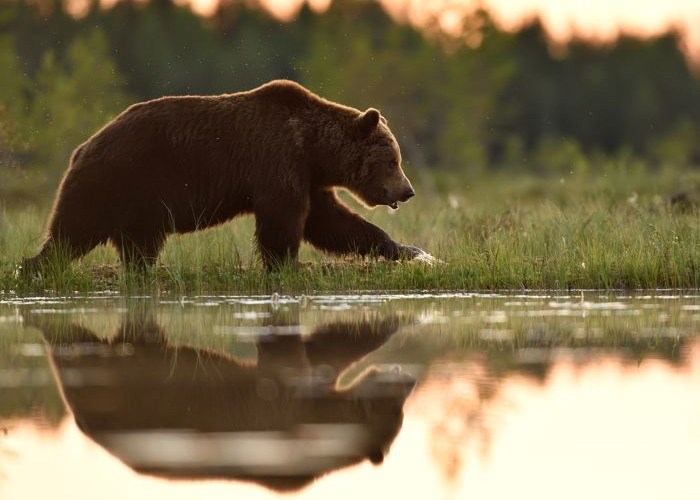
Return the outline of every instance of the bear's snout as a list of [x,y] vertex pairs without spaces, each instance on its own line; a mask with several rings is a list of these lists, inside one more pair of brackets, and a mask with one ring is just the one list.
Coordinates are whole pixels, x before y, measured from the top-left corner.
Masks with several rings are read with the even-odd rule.
[[405,175],[401,175],[401,177],[395,181],[389,189],[389,195],[392,201],[405,202],[415,195],[415,192],[409,180]]
[[394,209],[398,209],[398,203],[407,201],[415,195],[415,192],[409,180],[403,174],[398,178],[397,178],[386,186],[382,188],[382,197],[385,201],[380,204],[384,204]]
[[408,200],[414,196],[415,196],[415,192],[412,187],[409,186],[404,192],[402,196],[399,199],[399,201],[404,202],[408,201]]

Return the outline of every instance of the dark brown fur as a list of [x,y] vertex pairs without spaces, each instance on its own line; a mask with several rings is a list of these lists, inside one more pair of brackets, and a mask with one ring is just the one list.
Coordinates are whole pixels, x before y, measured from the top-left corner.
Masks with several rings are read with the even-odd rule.
[[124,264],[142,267],[155,261],[169,233],[184,233],[220,224],[242,214],[256,215],[256,237],[264,263],[269,269],[288,259],[295,261],[302,238],[322,250],[337,253],[373,254],[391,259],[417,256],[420,250],[395,243],[385,232],[351,211],[335,197],[334,187],[346,188],[369,205],[394,205],[409,198],[414,193],[400,166],[401,160],[397,142],[377,110],[360,111],[322,99],[294,82],[274,81],[251,91],[217,96],[167,97],[131,106],[75,150],[58,190],[49,221],[45,245],[38,256],[25,262],[26,267],[35,268],[60,247],[72,259],[80,257],[98,245],[110,242],[117,248]]

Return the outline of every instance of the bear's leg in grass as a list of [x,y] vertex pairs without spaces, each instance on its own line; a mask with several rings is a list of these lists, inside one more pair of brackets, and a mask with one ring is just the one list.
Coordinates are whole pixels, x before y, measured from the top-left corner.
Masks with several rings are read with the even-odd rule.
[[424,253],[421,249],[396,243],[386,232],[352,211],[337,198],[333,190],[320,190],[313,193],[311,197],[311,206],[304,230],[304,239],[315,247],[325,251],[337,254],[347,254],[372,255],[381,256],[391,260],[410,259]]
[[78,241],[64,236],[57,238],[50,234],[40,252],[35,257],[29,258],[23,260],[21,266],[24,272],[33,273],[37,272],[41,267],[52,264],[61,265],[66,264],[73,260],[81,257],[86,254],[101,242],[96,242],[89,240],[82,240]]
[[54,209],[50,218],[46,239],[39,254],[32,258],[26,259],[21,264],[23,272],[32,274],[37,272],[41,267],[50,263],[60,264],[69,262],[79,258],[91,251],[95,247],[107,241],[107,236],[100,228],[99,215],[87,211],[83,212],[79,206],[72,206],[63,200],[59,200],[59,207]]
[[280,198],[276,204],[262,203],[255,209],[256,227],[255,232],[258,246],[263,263],[267,270],[273,270],[280,267],[286,262],[294,264],[297,260],[299,248],[303,234],[304,223],[308,210],[303,203],[286,201]]
[[139,271],[144,271],[155,264],[159,253],[162,248],[165,241],[166,235],[162,232],[155,231],[143,233],[135,232],[122,232],[117,235],[112,237],[111,240],[118,252],[121,260],[124,267]]

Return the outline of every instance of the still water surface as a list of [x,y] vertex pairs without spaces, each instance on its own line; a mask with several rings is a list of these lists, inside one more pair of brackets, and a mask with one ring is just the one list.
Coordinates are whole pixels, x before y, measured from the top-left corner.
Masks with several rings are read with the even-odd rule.
[[112,296],[0,299],[0,499],[272,498],[282,496],[308,498],[570,498],[700,499],[700,295],[694,292],[617,295],[590,292],[572,295],[382,295],[271,297],[124,298]]

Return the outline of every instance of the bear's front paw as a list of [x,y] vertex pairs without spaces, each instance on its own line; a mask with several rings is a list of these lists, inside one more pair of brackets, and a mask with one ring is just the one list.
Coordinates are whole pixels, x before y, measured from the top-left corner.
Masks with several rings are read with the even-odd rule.
[[443,264],[444,262],[421,249],[420,248],[406,245],[399,245],[399,260],[406,260],[417,261],[428,265]]
[[412,260],[427,253],[421,249],[417,247],[406,245],[398,244],[398,260]]

